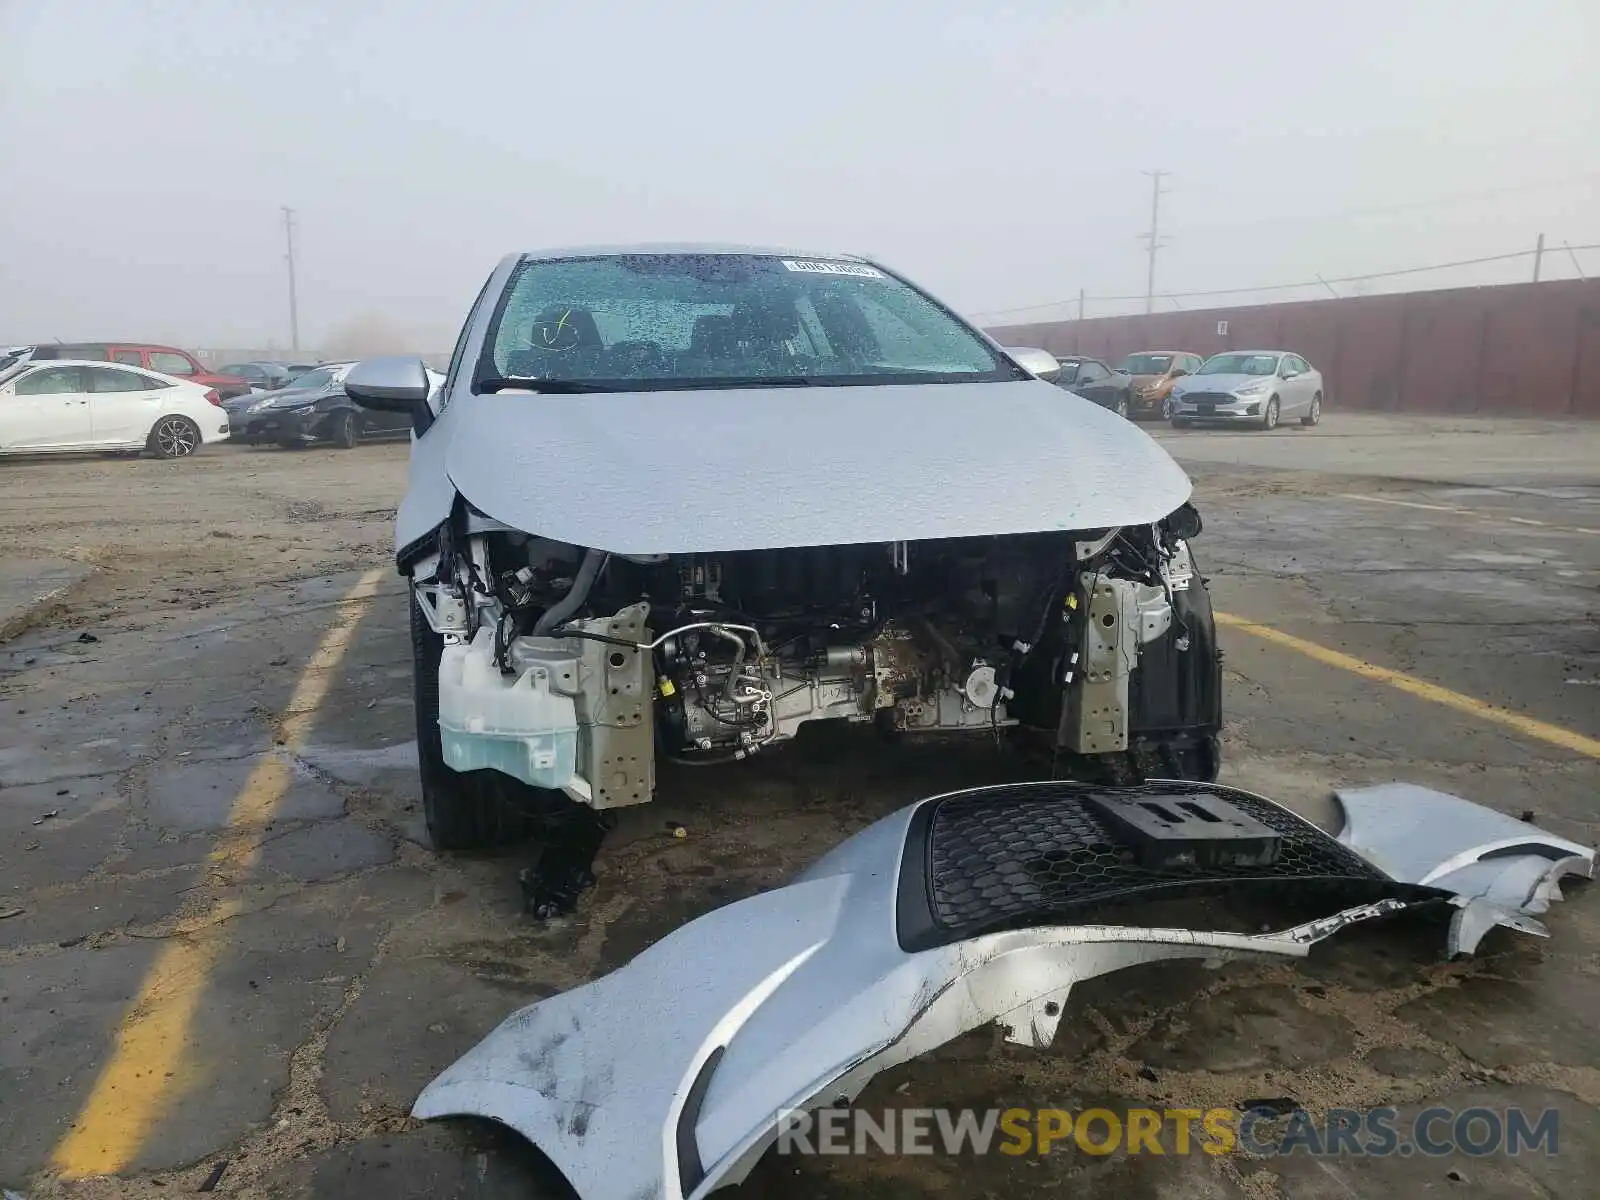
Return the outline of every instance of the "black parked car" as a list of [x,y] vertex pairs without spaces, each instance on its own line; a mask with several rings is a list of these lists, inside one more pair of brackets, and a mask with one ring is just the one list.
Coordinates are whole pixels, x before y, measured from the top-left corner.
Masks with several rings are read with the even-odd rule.
[[300,372],[294,371],[284,364],[271,361],[254,361],[230,364],[220,369],[220,373],[239,377],[248,381],[253,388],[270,391],[287,387]]
[[343,380],[354,363],[324,365],[296,378],[288,388],[240,399],[228,406],[232,440],[255,445],[269,443],[287,447],[323,442],[348,449],[364,439],[407,436],[412,426],[410,415],[367,410],[356,406],[345,394]]
[[1126,373],[1115,369],[1098,359],[1073,355],[1059,357],[1061,372],[1052,382],[1065,389],[1127,417],[1134,397],[1135,387],[1133,378]]

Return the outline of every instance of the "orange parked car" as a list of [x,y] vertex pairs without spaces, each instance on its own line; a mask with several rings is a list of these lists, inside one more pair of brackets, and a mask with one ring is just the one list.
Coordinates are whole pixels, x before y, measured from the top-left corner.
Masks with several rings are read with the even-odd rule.
[[1170,417],[1169,405],[1171,389],[1175,380],[1196,371],[1205,357],[1189,352],[1167,351],[1141,351],[1129,355],[1120,362],[1118,370],[1132,376],[1134,385],[1131,397],[1129,414],[1131,418],[1156,416],[1164,420]]

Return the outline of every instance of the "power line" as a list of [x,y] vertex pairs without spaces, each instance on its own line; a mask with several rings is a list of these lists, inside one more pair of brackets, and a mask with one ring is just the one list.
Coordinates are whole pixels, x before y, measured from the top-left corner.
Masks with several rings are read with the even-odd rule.
[[1356,207],[1331,212],[1256,218],[1247,221],[1225,222],[1208,222],[1197,225],[1184,224],[1185,231],[1198,232],[1259,227],[1263,225],[1312,224],[1356,217],[1389,215],[1448,206],[1468,200],[1492,198],[1534,191],[1588,185],[1600,180],[1600,173],[1591,173],[1554,180],[1536,181],[1490,189],[1468,191],[1416,201],[1388,205]]
[[[1354,283],[1429,272],[1459,267],[1522,259],[1535,255],[1539,250],[1523,250],[1515,252],[1429,265],[1340,277],[1325,278],[1319,275],[1308,281],[1280,284],[1191,291],[1162,294],[1170,298],[1199,298],[1283,291],[1305,288],[1324,287],[1338,283]],[[1000,316],[1059,307],[1076,301],[1056,300],[1047,302],[973,314],[980,317]],[[1139,295],[1105,296],[1085,295],[1085,299],[1108,303],[1133,302],[1146,299]],[[1571,247],[1572,251],[1600,249],[1600,244],[1588,244]]]

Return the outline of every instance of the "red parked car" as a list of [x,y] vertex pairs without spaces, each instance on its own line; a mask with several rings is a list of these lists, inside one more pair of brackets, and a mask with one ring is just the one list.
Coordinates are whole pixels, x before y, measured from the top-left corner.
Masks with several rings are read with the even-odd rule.
[[34,347],[33,359],[71,359],[115,362],[181,378],[215,390],[223,400],[247,394],[251,391],[251,383],[244,378],[210,372],[189,353],[173,347],[129,342],[111,343],[59,343]]

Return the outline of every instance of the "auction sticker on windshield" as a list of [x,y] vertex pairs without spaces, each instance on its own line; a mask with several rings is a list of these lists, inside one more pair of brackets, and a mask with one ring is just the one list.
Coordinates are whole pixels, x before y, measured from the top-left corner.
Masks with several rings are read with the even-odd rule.
[[791,271],[851,276],[882,279],[884,275],[878,269],[861,264],[806,260],[781,260],[784,267]]

